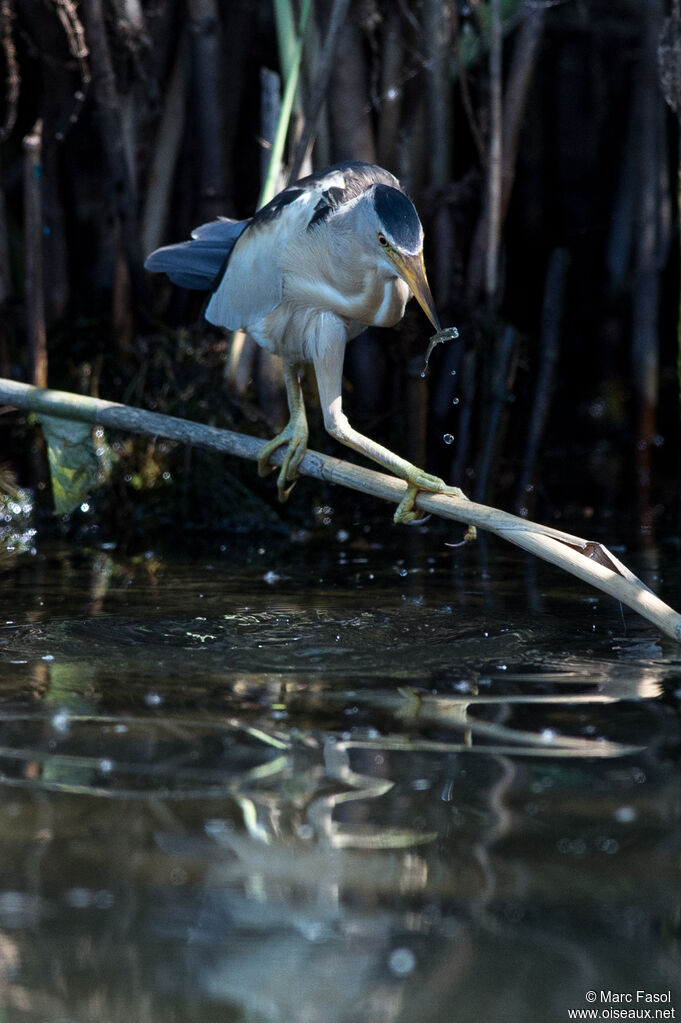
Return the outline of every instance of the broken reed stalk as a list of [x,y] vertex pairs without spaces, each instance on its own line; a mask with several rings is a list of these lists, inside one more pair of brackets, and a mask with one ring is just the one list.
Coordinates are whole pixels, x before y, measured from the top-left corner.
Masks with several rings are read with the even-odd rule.
[[549,258],[542,307],[539,355],[535,386],[522,463],[518,476],[515,503],[516,509],[526,507],[533,473],[552,399],[558,368],[563,319],[567,272],[569,267],[569,256],[566,249],[555,248]]
[[271,149],[268,169],[258,202],[258,208],[264,206],[276,193],[288,130],[298,85],[305,34],[311,6],[311,0],[303,0],[299,20],[297,37],[291,51],[290,66],[287,72],[286,79],[277,126]]
[[503,130],[502,54],[503,38],[500,0],[490,0],[490,45],[489,68],[490,116],[489,149],[487,167],[487,248],[485,268],[485,292],[489,309],[493,308],[497,299],[499,250],[501,233],[501,217]]
[[500,439],[503,432],[502,428],[509,405],[509,394],[513,393],[512,368],[515,361],[514,353],[517,349],[517,336],[514,328],[508,325],[496,343],[494,362],[494,373],[485,433],[478,465],[476,470],[475,499],[480,501],[485,499],[494,460],[494,455],[500,443]]
[[89,52],[92,71],[91,89],[100,144],[102,148],[107,178],[102,184],[102,191],[112,196],[118,216],[122,246],[134,305],[140,308],[148,308],[150,304],[148,297],[149,284],[142,270],[143,264],[138,213],[138,200],[132,168],[129,163],[125,140],[123,105],[119,94],[112,49],[119,40],[109,38],[104,0],[89,0],[88,4],[81,4],[79,8]]
[[31,379],[36,386],[46,387],[48,366],[46,339],[43,251],[42,143],[42,120],[38,120],[23,140],[24,161],[23,166],[25,274],[28,346]]
[[[525,122],[526,107],[544,24],[545,14],[543,6],[533,7],[528,4],[523,24],[517,35],[505,90],[503,92],[503,25],[499,24],[500,12],[491,7],[489,72],[490,88],[490,124],[488,150],[481,162],[487,173],[485,201],[472,243],[468,272],[468,288],[471,293],[486,291],[489,305],[491,285],[498,282],[490,280],[490,275],[498,275],[498,266],[493,262],[494,248],[499,246],[503,227],[505,222],[514,181],[521,131]],[[461,61],[461,75],[465,74],[465,64]]]
[[[287,70],[283,96],[279,99],[277,119],[269,146],[269,154],[257,205],[258,210],[268,203],[283,186],[282,177],[282,164],[285,146],[297,93],[306,30],[311,8],[311,0],[303,0],[299,19],[297,37],[294,30],[292,9],[287,0],[280,0],[274,4],[282,66]],[[229,358],[225,366],[225,376],[233,393],[239,395],[244,394],[252,373],[257,350],[255,341],[242,330],[232,331]],[[264,365],[269,361],[269,353],[261,350],[260,355]]]
[[11,134],[17,119],[18,105],[21,83],[16,47],[13,36],[12,24],[14,17],[14,13],[10,0],[0,0],[0,45],[2,49],[5,65],[4,121],[0,126],[0,143],[5,142]]
[[[561,568],[616,598],[656,625],[667,636],[681,642],[681,615],[663,602],[600,543],[589,541],[493,508],[444,494],[420,492],[415,505],[422,511],[487,530]],[[37,413],[75,420],[154,437],[159,437],[257,461],[263,441],[257,438],[119,404],[66,392],[44,389],[6,379],[0,379],[0,403]],[[300,467],[301,474],[346,487],[397,503],[403,498],[407,486],[403,480],[309,450]],[[274,464],[281,464],[283,453],[280,449],[271,457]]]
[[350,0],[334,0],[326,29],[324,44],[317,65],[316,75],[312,86],[310,99],[307,105],[305,126],[295,148],[290,169],[290,180],[297,180],[313,138],[319,116],[328,93],[328,88],[336,52],[337,41],[346,19]]
[[424,41],[429,58],[427,67],[426,86],[428,113],[428,140],[430,185],[442,188],[451,180],[450,166],[452,148],[452,124],[450,72],[449,68],[451,44],[449,19],[440,0],[426,0],[424,8]]
[[199,196],[199,212],[201,221],[210,220],[224,212],[225,197],[228,193],[228,170],[220,98],[224,85],[222,72],[226,40],[222,36],[217,0],[188,0],[189,30],[188,37],[192,61],[192,134],[196,140]]
[[640,519],[643,524],[652,521],[652,504],[651,485],[653,444],[657,430],[656,415],[660,381],[660,271],[659,254],[664,243],[660,236],[662,195],[661,173],[667,159],[661,124],[663,120],[655,62],[660,28],[660,10],[657,3],[642,8],[642,51],[637,70],[637,89],[640,106],[636,151],[638,163],[637,203],[635,234],[635,275],[633,293],[631,336],[631,374],[636,421],[636,441],[635,456],[637,499]]
[[163,106],[153,148],[141,221],[141,241],[143,252],[149,253],[163,244],[164,229],[168,210],[170,205],[175,172],[184,135],[186,100],[186,78],[185,71],[188,45],[186,34],[182,33],[178,41],[174,61],[163,99]]

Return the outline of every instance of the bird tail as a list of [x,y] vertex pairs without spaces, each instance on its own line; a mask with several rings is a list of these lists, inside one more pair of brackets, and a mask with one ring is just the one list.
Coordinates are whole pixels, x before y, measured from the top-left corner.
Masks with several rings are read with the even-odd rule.
[[224,266],[237,240],[248,224],[249,220],[238,221],[221,218],[196,228],[192,233],[191,240],[159,248],[150,254],[144,264],[146,269],[158,273],[165,273],[173,283],[182,287],[195,290],[210,290]]

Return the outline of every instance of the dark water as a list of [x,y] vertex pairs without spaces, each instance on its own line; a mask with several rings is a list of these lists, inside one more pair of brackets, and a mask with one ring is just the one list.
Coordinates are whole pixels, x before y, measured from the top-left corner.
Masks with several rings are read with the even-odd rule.
[[[386,529],[268,547],[235,546],[183,560],[153,554],[127,561],[106,550],[45,549],[3,563],[0,639],[0,1021],[39,1021],[385,1023],[564,1021],[574,1009],[652,1011],[681,1014],[681,778],[680,753],[681,648],[608,598],[497,543],[453,551],[424,531]],[[646,553],[617,552],[670,603],[681,606],[681,554],[663,545]]]

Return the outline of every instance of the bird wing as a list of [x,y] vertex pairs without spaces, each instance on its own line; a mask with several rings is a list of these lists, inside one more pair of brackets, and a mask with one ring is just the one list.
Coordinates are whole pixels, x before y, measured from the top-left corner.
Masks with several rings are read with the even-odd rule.
[[225,265],[204,310],[204,315],[209,322],[232,329],[246,328],[273,311],[282,301],[286,251],[291,242],[305,231],[313,215],[314,207],[323,189],[323,180],[335,181],[337,176],[327,173],[296,182],[282,191],[256,213],[235,247],[233,256]]
[[303,189],[291,186],[280,193],[248,222],[248,228],[239,237],[230,258],[223,265],[222,272],[214,283],[212,292],[203,313],[208,322],[233,330],[253,325],[281,303],[283,291],[282,261],[287,243],[299,228],[305,206],[306,194]]
[[193,230],[191,240],[157,249],[147,259],[144,266],[149,270],[167,274],[173,283],[189,289],[212,290],[203,313],[209,322],[232,330],[252,325],[277,307],[282,299],[286,252],[290,243],[326,220],[347,203],[357,198],[373,184],[381,183],[400,188],[397,180],[388,172],[371,164],[348,160],[301,179],[283,190],[250,219],[239,221],[222,218]]
[[225,264],[237,240],[248,225],[249,220],[237,221],[223,218],[200,226],[193,231],[191,240],[157,249],[149,255],[145,263],[146,270],[161,273],[166,273],[172,282],[182,287],[197,290],[209,290]]

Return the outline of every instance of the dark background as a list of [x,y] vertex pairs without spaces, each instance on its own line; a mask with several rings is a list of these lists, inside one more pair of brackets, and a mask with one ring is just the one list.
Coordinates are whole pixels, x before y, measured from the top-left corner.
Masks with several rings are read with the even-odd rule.
[[[654,0],[558,0],[542,4],[502,0],[502,225],[492,282],[484,274],[489,246],[490,146],[494,133],[490,0],[353,0],[338,38],[311,151],[312,169],[346,158],[376,161],[397,174],[414,199],[426,229],[426,262],[441,321],[458,326],[461,339],[435,349],[425,381],[421,376],[429,326],[414,302],[395,330],[369,332],[349,346],[347,412],[356,426],[485,501],[543,519],[632,515],[644,535],[663,517],[677,529],[679,434],[677,355],[678,285],[678,5]],[[219,214],[248,217],[256,206],[267,155],[261,69],[282,70],[273,5],[267,0],[5,0],[1,10],[4,91],[0,236],[0,374],[41,382],[29,342],[45,324],[48,384],[269,436],[286,415],[275,366],[248,342],[237,360],[225,336],[200,322],[202,299],[149,277],[141,266],[148,249],[187,237],[191,228]],[[119,536],[132,528],[236,528],[249,522],[306,524],[321,519],[330,499],[320,484],[300,483],[286,507],[277,506],[272,479],[258,481],[253,467],[149,442],[116,437],[117,467],[93,504],[105,529]],[[326,37],[339,2],[314,0],[287,160],[308,125]],[[0,456],[7,478],[27,487],[45,478],[39,442],[19,412],[0,415]],[[40,128],[39,168],[28,175],[24,139]],[[310,445],[342,454],[324,434],[312,409]],[[40,200],[38,245],[29,225],[35,196]],[[357,498],[333,492],[333,505],[352,509]],[[43,297],[34,291],[37,272],[44,283]]]

